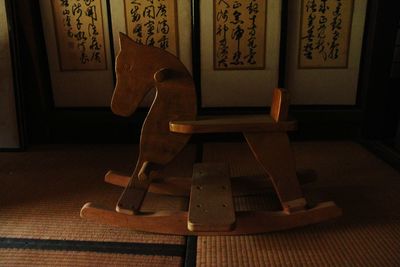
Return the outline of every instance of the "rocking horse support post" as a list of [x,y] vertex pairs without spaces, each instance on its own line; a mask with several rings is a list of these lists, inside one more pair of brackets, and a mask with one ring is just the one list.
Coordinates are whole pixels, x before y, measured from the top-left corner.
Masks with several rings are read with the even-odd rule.
[[[176,57],[161,49],[136,44],[125,35],[120,34],[121,51],[116,60],[117,83],[111,106],[114,113],[127,117],[132,114],[146,95],[152,88],[156,88],[156,95],[142,128],[139,155],[134,172],[130,177],[111,172],[106,174],[106,182],[126,187],[116,206],[117,212],[105,209],[90,203],[86,204],[81,211],[81,216],[87,218],[114,225],[145,231],[170,234],[193,235],[228,235],[251,234],[286,229],[319,222],[341,216],[341,211],[332,201],[318,204],[312,208],[307,207],[296,172],[295,163],[286,132],[297,128],[297,122],[287,119],[289,100],[287,91],[275,88],[270,115],[196,118],[196,97],[193,81],[188,71]],[[149,188],[156,192],[169,194],[188,195],[188,185],[185,181],[180,189],[173,190],[174,186],[182,185],[181,181],[167,178],[155,188],[150,186],[153,177],[159,169],[171,162],[187,143],[191,135],[197,133],[225,133],[228,132],[242,132],[256,159],[262,165],[266,176],[270,179],[284,210],[278,212],[256,211],[234,212],[232,195],[240,195],[240,189],[245,187],[252,179],[238,179],[242,184],[236,184],[236,193],[226,164],[198,164],[194,169],[190,211],[167,211],[141,212],[140,207]],[[218,214],[226,214],[225,218],[220,218]]]
[[292,153],[287,135],[284,133],[254,133],[246,132],[243,134],[255,157],[269,176],[273,184],[284,210],[288,212],[302,210],[305,208],[306,202],[303,196],[298,180],[294,163],[294,157]]
[[[296,170],[295,163],[295,159],[286,132],[274,132],[270,133],[262,132],[257,133],[251,132],[243,132],[244,136],[249,146],[255,157],[269,176],[274,186],[283,208],[287,212],[291,212],[305,209],[306,201],[303,196]],[[276,88],[273,93],[270,115],[276,123],[287,121],[288,117],[289,103],[289,94],[286,89]]]

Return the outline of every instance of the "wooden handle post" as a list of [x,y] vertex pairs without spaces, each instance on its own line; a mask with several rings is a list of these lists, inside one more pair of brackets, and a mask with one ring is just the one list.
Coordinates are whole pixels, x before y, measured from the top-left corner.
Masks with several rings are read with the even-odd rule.
[[149,179],[150,178],[150,174],[152,170],[154,165],[150,162],[149,161],[145,161],[142,166],[140,170],[139,171],[138,176],[139,180],[144,181]]
[[287,90],[280,88],[275,88],[273,93],[273,97],[272,102],[270,115],[275,121],[276,122],[286,121],[288,119],[289,101],[289,94]]

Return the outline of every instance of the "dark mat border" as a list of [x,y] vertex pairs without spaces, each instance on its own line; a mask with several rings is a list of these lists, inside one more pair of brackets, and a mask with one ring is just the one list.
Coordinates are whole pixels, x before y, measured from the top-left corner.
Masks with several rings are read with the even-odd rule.
[[111,253],[131,254],[136,255],[167,256],[185,257],[186,253],[186,249],[185,245],[165,244],[141,243],[117,242],[78,241],[72,240],[53,240],[37,239],[15,238],[4,238],[0,237],[0,249],[29,249],[42,250],[65,251],[90,252]]
[[197,254],[197,236],[189,236],[187,237],[186,238],[186,252],[184,264],[185,267],[194,267],[196,266]]
[[[196,266],[197,256],[197,241],[198,237],[196,236],[186,236],[186,251],[185,256],[184,267],[194,267]],[[202,162],[203,156],[203,141],[197,139],[196,144],[196,155],[195,162],[197,163]],[[196,6],[197,5],[199,3],[195,2]]]

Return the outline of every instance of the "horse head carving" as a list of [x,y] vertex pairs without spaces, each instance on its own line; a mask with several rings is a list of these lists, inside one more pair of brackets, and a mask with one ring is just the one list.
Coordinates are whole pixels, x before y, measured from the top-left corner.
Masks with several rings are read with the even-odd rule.
[[[116,71],[117,81],[111,104],[111,108],[114,113],[121,116],[128,116],[132,115],[144,98],[153,88],[160,89],[160,83],[166,79],[166,74],[171,75],[170,80],[180,80],[179,83],[185,82],[190,88],[185,89],[194,91],[194,87],[191,83],[192,78],[184,65],[173,55],[166,51],[159,48],[142,45],[137,43],[121,32],[119,36],[120,46],[120,51],[117,56],[115,69]],[[167,91],[166,96],[171,95]]]

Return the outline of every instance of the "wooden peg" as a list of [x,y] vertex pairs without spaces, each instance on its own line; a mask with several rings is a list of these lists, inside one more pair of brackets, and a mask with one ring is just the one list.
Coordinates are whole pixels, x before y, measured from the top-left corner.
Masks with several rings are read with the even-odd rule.
[[147,180],[150,178],[150,174],[153,169],[154,169],[153,166],[154,166],[151,162],[147,161],[145,161],[142,165],[142,166],[138,174],[138,179],[142,181]]
[[105,182],[118,185],[125,185],[122,187],[126,187],[129,183],[130,177],[112,170],[109,170],[106,174],[104,178],[105,178]]
[[291,201],[283,202],[282,204],[284,212],[291,213],[300,211],[306,209],[307,202],[306,202],[305,198],[299,198]]
[[161,69],[156,72],[155,71],[154,78],[155,81],[160,83],[170,78],[171,74],[171,69],[167,68],[161,68]]

